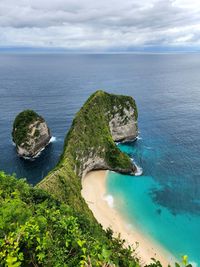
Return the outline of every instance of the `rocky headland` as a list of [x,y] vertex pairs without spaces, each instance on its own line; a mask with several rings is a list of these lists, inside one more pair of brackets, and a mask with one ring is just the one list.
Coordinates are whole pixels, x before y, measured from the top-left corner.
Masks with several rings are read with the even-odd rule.
[[103,91],[98,91],[90,96],[73,120],[72,125],[65,139],[64,150],[59,162],[54,170],[51,171],[38,185],[38,186],[47,190],[59,199],[73,201],[73,206],[76,202],[81,202],[82,198],[80,194],[81,188],[81,178],[85,176],[90,170],[111,170],[122,173],[135,175],[136,167],[128,156],[124,153],[120,151],[115,142],[118,141],[127,141],[134,140],[137,136],[138,132],[137,127],[137,108],[134,99],[128,96],[117,95],[109,94]]
[[49,143],[51,136],[50,131],[45,121],[42,117],[32,110],[25,110],[17,115],[13,124],[13,129],[12,134],[13,142],[15,143],[18,155],[25,158],[33,158],[37,156]]

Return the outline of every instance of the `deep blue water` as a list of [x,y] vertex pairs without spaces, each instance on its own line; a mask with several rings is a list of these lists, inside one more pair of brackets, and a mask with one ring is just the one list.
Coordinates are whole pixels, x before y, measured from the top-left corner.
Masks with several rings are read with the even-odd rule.
[[[200,263],[200,162],[199,158],[200,146],[200,55],[196,54],[162,55],[52,55],[45,54],[25,55],[6,55],[0,54],[0,115],[0,168],[10,173],[16,173],[17,177],[26,177],[30,183],[35,184],[54,167],[61,153],[65,135],[70,126],[74,115],[91,93],[98,89],[102,89],[114,93],[132,95],[136,100],[139,112],[139,126],[141,139],[129,145],[120,145],[121,149],[127,152],[143,169],[143,176],[133,177],[111,174],[108,180],[108,190],[116,199],[120,196],[124,199],[123,204],[117,208],[127,212],[129,221],[135,220],[144,232],[149,233],[177,256],[188,254],[191,260]],[[56,141],[47,148],[38,159],[32,162],[18,158],[11,140],[12,123],[16,115],[25,108],[34,109],[45,118]]]

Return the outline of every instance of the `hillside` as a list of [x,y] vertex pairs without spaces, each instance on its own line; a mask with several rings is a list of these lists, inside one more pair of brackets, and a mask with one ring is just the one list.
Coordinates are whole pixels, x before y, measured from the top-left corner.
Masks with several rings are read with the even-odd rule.
[[103,231],[99,224],[91,217],[93,216],[88,217],[85,212],[79,212],[66,203],[59,202],[48,193],[43,190],[31,187],[23,180],[19,180],[0,171],[0,266],[3,267],[37,267],[43,266],[46,267],[87,267],[105,266],[109,267],[116,266],[137,266],[137,260],[133,258],[131,249],[124,249],[122,245],[124,243],[120,239],[112,238],[112,232],[108,230],[107,232]]
[[98,91],[89,97],[89,98],[74,118],[72,125],[65,139],[64,150],[59,162],[54,170],[51,171],[38,185],[38,187],[45,189],[61,201],[66,201],[78,209],[88,210],[80,194],[81,188],[81,179],[85,174],[91,170],[100,169],[106,169],[129,174],[133,174],[136,168],[133,164],[128,156],[120,151],[114,141],[127,141],[136,138],[137,134],[137,110],[135,102],[131,97],[109,94],[102,91]]

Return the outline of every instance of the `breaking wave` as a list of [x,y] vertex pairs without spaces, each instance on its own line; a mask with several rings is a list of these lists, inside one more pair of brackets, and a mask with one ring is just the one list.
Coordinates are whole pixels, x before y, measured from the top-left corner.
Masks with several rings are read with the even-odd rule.
[[54,136],[52,136],[49,142],[49,143],[53,143],[57,141],[57,138]]
[[109,207],[113,208],[114,206],[114,199],[112,195],[106,195],[104,198],[104,199],[107,203],[109,206]]

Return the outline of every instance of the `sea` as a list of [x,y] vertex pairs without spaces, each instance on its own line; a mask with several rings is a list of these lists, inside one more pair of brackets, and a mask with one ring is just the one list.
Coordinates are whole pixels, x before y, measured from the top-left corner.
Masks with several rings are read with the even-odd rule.
[[[200,54],[46,54],[39,53],[14,54],[0,54],[0,169],[11,174],[15,173],[17,178],[26,178],[29,183],[33,185],[37,184],[57,163],[62,151],[65,136],[70,127],[74,116],[93,91],[101,89],[111,93],[130,95],[136,100],[139,115],[138,119],[139,135],[137,141],[118,145],[121,150],[128,154],[138,167],[137,176],[128,176],[110,172],[107,181],[107,194],[113,197],[115,207],[125,216],[128,225],[134,225],[164,247],[180,260],[183,255],[188,255],[189,260],[196,266],[200,266]],[[13,122],[17,114],[24,109],[33,109],[45,118],[53,136],[52,141],[39,157],[32,161],[23,159],[18,157],[11,136]]]

